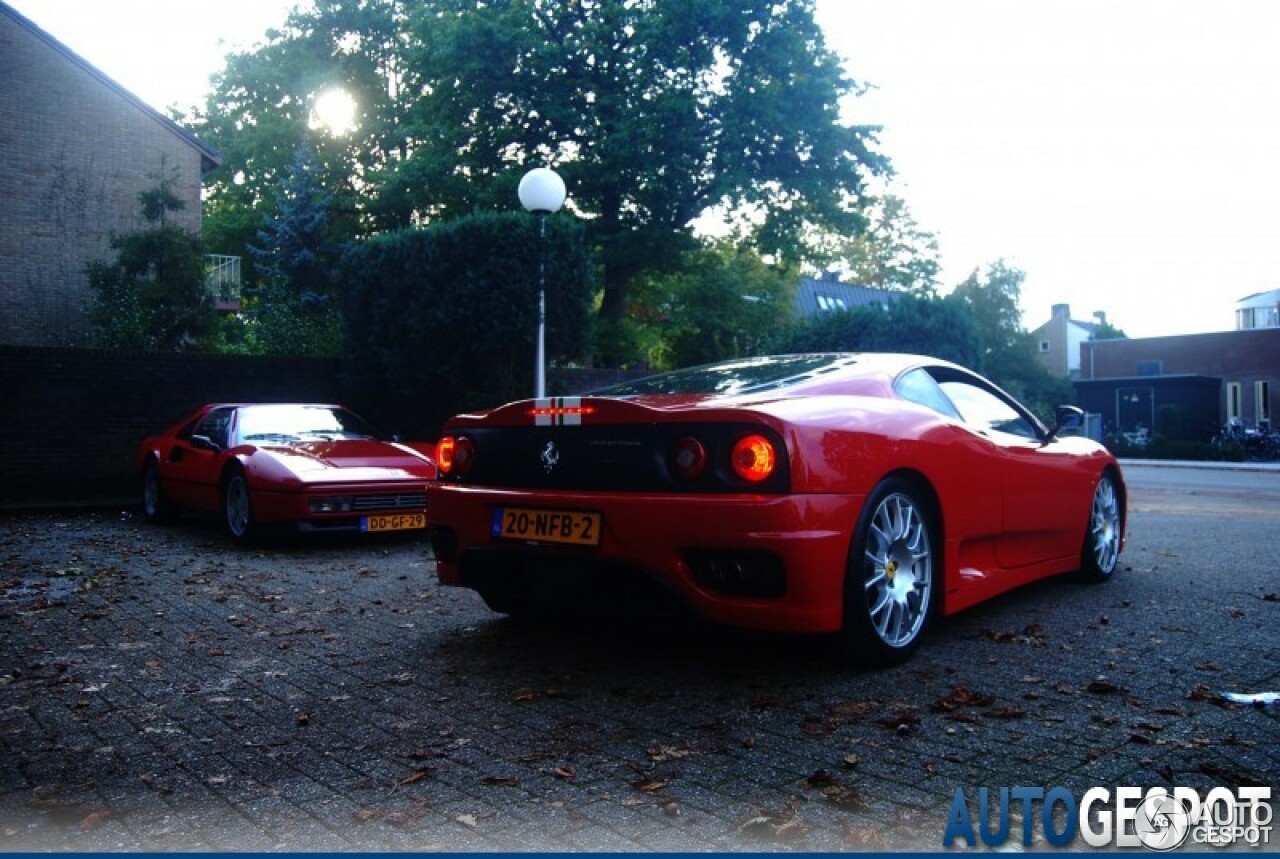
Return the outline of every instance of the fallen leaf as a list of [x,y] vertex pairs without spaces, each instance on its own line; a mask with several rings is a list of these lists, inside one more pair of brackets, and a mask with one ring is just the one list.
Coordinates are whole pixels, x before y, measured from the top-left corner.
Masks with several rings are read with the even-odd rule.
[[505,776],[501,777],[489,776],[481,779],[481,784],[488,786],[516,786],[519,782],[519,778],[515,776]]
[[1122,691],[1118,685],[1104,679],[1099,678],[1086,685],[1085,690],[1088,693],[1101,695],[1118,693]]
[[105,809],[102,809],[91,812],[79,821],[78,828],[82,831],[91,831],[96,829],[104,823],[112,816],[112,811]]
[[379,809],[362,809],[353,813],[353,818],[358,821],[363,823],[377,819],[383,815],[383,811]]
[[420,767],[405,777],[397,781],[395,785],[396,788],[406,786],[423,780],[432,772],[431,768],[427,767]]
[[463,814],[455,817],[455,821],[469,827],[474,828],[477,824],[477,818],[471,814]]
[[572,768],[565,766],[555,767],[553,774],[559,778],[568,780],[574,778],[575,772]]
[[666,781],[651,779],[647,779],[630,783],[632,788],[645,793],[653,793],[665,787],[667,783]]

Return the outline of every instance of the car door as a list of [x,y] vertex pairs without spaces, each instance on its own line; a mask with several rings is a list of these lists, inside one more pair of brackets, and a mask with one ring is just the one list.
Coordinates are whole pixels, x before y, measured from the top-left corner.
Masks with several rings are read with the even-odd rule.
[[1035,418],[1012,399],[976,376],[943,372],[938,384],[957,409],[966,425],[982,438],[998,465],[1002,494],[1002,529],[996,544],[997,561],[1003,569],[1020,567],[1079,554],[1078,530],[1086,510],[1073,511],[1071,501],[1080,482],[1079,460],[1056,441],[1046,441],[1047,433]]
[[223,458],[222,453],[228,445],[230,428],[235,409],[230,407],[212,409],[187,432],[180,433],[170,450],[162,469],[166,476],[166,491],[174,502],[184,506],[216,511],[220,503],[219,482]]

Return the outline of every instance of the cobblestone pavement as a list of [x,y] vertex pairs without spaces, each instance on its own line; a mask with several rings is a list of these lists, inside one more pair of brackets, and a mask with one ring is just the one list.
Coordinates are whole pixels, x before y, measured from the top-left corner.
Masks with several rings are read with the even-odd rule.
[[288,540],[249,550],[234,548],[212,525],[193,518],[169,529],[149,526],[128,512],[0,516],[0,850],[779,850],[938,849],[956,787],[1062,784],[1078,795],[1092,785],[1276,785],[1280,771],[1280,730],[1276,710],[1225,705],[1216,693],[1280,690],[1278,514],[1243,501],[1191,506],[1176,492],[1135,493],[1131,541],[1117,580],[1094,588],[1063,580],[1035,585],[938,624],[914,661],[895,670],[862,673],[835,662],[821,640],[749,634],[670,622],[566,619],[526,625],[492,615],[473,593],[438,588],[426,545],[417,539]]

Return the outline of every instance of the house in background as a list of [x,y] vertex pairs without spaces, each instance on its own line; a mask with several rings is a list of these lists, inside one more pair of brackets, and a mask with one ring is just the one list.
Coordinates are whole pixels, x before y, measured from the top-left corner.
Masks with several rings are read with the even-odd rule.
[[84,266],[94,260],[111,260],[110,237],[144,228],[137,195],[167,179],[186,207],[175,216],[179,227],[198,233],[201,226],[201,189],[203,173],[221,164],[219,154],[134,95],[0,0],[0,189],[0,344],[31,346],[82,345],[87,331],[85,308],[90,296]]
[[[1105,432],[1131,432],[1143,426],[1155,433],[1173,434],[1161,422],[1162,406],[1177,407],[1164,413],[1176,415],[1186,438],[1206,440],[1229,419],[1250,427],[1272,427],[1280,393],[1280,321],[1256,295],[1237,302],[1237,330],[1162,337],[1087,341],[1080,346],[1080,376],[1075,385],[1078,403],[1088,411],[1102,414]],[[1267,294],[1274,308],[1278,291]],[[1259,320],[1274,323],[1260,326]]]
[[1094,321],[1088,322],[1072,319],[1069,304],[1053,304],[1050,320],[1031,332],[1037,347],[1037,358],[1046,369],[1055,376],[1077,379],[1080,374],[1080,363],[1081,345],[1091,339],[1100,325],[1106,322],[1106,314],[1100,311],[1093,314]]
[[1236,302],[1235,308],[1236,330],[1248,330],[1268,328],[1280,328],[1280,288],[1251,295]]
[[792,314],[792,319],[808,319],[830,312],[853,309],[861,306],[876,305],[887,306],[901,294],[872,287],[842,283],[834,272],[828,272],[817,278],[805,278],[799,283],[795,295]]

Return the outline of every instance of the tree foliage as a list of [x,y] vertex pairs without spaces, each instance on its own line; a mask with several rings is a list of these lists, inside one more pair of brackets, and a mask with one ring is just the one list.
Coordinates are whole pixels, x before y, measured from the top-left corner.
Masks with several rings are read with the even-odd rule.
[[268,215],[258,233],[259,244],[249,248],[259,273],[259,283],[251,298],[247,336],[253,352],[335,357],[339,351],[339,310],[337,269],[346,243],[334,238],[330,214],[333,197],[317,182],[313,152],[308,145],[298,147],[294,162],[281,178],[275,194],[275,214]]
[[1019,305],[1025,273],[1000,260],[989,265],[984,275],[976,270],[953,291],[952,296],[966,305],[972,314],[981,345],[981,358],[974,367],[1044,417],[1052,414],[1054,407],[1071,399],[1071,387],[1069,381],[1055,377],[1035,358],[1035,339],[1022,326]]
[[110,246],[116,254],[115,262],[93,261],[85,268],[92,297],[88,315],[95,343],[100,347],[174,351],[208,348],[218,329],[218,315],[205,284],[203,245],[199,237],[182,229],[165,223],[167,213],[183,209],[183,203],[172,191],[166,179],[155,187],[138,193],[138,199],[147,228],[111,237]]
[[932,294],[936,292],[940,269],[938,240],[935,235],[922,229],[911,214],[904,200],[894,195],[886,195],[875,200],[868,210],[869,226],[865,232],[842,240],[836,253],[839,263],[837,267],[846,281],[887,290]]
[[[373,177],[406,151],[407,139],[403,132],[405,96],[405,6],[416,5],[397,0],[316,0],[306,8],[295,9],[280,29],[268,31],[263,42],[250,50],[229,54],[202,109],[184,122],[223,155],[223,165],[206,176],[204,234],[209,247],[218,253],[239,255],[252,262],[249,248],[255,243],[264,217],[276,212],[276,192],[289,171],[299,145],[311,146],[314,179],[331,195],[332,230],[341,238],[352,239],[369,231],[368,201],[374,189]],[[343,136],[319,126],[312,111],[318,96],[332,88],[346,90],[357,104],[356,128]],[[251,263],[243,273],[248,284],[256,283],[259,275]]]
[[[419,229],[408,229],[376,236],[351,249],[344,261],[344,365],[354,405],[375,421],[416,437],[434,437],[443,420],[455,412],[532,396],[539,284],[546,284],[546,351],[551,364],[566,364],[577,360],[590,345],[592,272],[581,226],[562,216],[549,216],[544,241],[535,218],[519,213],[485,213]],[[539,277],[538,259],[546,259],[545,279]]]
[[[256,50],[231,57],[194,129],[225,155],[209,193],[208,237],[226,254],[251,244],[260,211],[272,209],[269,191],[287,167],[287,154],[306,134],[310,100],[324,87],[342,84],[361,104],[359,130],[343,139],[315,134],[323,184],[332,193],[350,236],[514,207],[516,183],[529,166],[551,164],[567,179],[573,212],[583,218],[602,274],[601,330],[617,331],[631,306],[626,294],[641,274],[673,270],[693,243],[692,222],[714,207],[754,212],[758,250],[791,260],[817,253],[808,240],[824,231],[849,236],[862,228],[863,184],[869,175],[888,171],[871,129],[846,125],[839,117],[840,101],[859,90],[844,74],[813,18],[813,0],[583,0],[518,0],[480,4],[465,0],[319,0],[311,10],[294,11],[284,28]],[[610,364],[624,359],[616,344],[606,344],[601,357]]]
[[645,357],[647,365],[662,370],[763,353],[781,321],[786,319],[793,299],[795,274],[789,267],[767,264],[754,249],[728,241],[685,252],[673,273],[643,275],[636,280],[627,334],[634,339],[629,351]]

